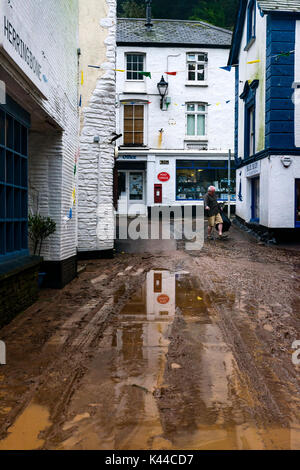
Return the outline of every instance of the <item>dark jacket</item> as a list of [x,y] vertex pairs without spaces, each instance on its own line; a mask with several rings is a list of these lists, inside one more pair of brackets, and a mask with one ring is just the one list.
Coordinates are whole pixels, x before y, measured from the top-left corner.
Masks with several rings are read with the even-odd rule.
[[[208,217],[211,217],[216,215],[221,212],[221,207],[218,202],[216,194],[213,196],[207,193],[206,194],[204,197],[204,206],[205,212]],[[206,211],[206,207],[208,206],[210,208],[209,211]]]

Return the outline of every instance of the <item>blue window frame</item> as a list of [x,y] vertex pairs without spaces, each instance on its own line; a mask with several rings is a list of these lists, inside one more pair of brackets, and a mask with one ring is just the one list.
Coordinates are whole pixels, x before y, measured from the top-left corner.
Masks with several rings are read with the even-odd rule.
[[[200,160],[177,160],[176,165],[176,201],[198,201],[203,200],[209,186],[212,185],[216,186],[216,193],[219,200],[228,200],[228,162],[225,160],[212,160],[208,161]],[[235,201],[235,185],[236,173],[234,169],[232,169],[231,174],[231,188],[230,186],[231,199]]]
[[28,142],[28,130],[30,123],[30,118],[27,112],[20,107],[11,99],[7,96],[7,105],[0,105],[0,261],[16,255],[28,255]]
[[250,84],[246,82],[243,93],[239,97],[244,100],[245,105],[244,122],[244,158],[246,159],[250,157],[255,154],[256,134],[255,136],[256,118],[256,91],[259,84],[259,80],[253,80]]
[[248,7],[247,18],[247,43],[246,48],[250,46],[255,38],[256,36],[256,1],[254,0],[250,0]]

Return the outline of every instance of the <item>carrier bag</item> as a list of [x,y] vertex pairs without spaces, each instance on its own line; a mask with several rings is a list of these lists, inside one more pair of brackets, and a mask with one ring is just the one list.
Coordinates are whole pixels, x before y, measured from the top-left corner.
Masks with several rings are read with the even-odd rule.
[[[229,231],[229,230],[231,226],[231,222],[229,218],[228,218],[224,212],[225,211],[221,211],[220,214],[222,218],[223,222],[223,233]],[[216,225],[216,229],[218,232],[218,226],[219,224]]]

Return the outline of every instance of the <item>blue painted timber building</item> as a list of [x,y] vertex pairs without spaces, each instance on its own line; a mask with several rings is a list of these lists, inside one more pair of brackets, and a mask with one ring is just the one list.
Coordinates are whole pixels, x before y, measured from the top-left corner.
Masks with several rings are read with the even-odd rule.
[[274,230],[279,229],[300,229],[300,0],[267,0],[263,1],[253,0],[240,0],[228,65],[235,67],[236,74],[235,95],[235,151],[237,174],[237,216],[245,222],[255,224]]

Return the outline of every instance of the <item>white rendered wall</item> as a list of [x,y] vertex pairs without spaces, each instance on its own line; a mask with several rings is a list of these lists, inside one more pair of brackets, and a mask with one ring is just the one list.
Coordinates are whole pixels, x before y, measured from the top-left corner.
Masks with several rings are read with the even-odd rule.
[[[259,175],[260,179],[260,224],[269,228],[295,228],[295,179],[300,179],[300,159],[296,156],[290,156],[292,163],[289,168],[284,168],[281,161],[281,156],[271,156],[261,160],[261,170]],[[237,215],[247,222],[250,222],[251,216],[251,178],[246,177],[246,166],[237,171],[237,191],[239,190],[240,172],[242,172],[242,190],[243,202],[237,201]]]
[[[247,40],[247,20],[246,18],[241,44],[241,48],[239,58],[239,97],[243,91],[246,81],[257,79],[259,80],[259,86],[256,92],[256,125],[255,134],[256,138],[255,145],[255,154],[265,148],[265,109],[266,59],[266,16],[262,17],[257,6],[256,8],[256,39],[248,51],[244,50]],[[238,133],[239,137],[238,146],[238,156],[244,158],[244,101],[239,98],[239,122]],[[250,64],[246,63],[259,59],[260,63]]]
[[[226,152],[234,147],[234,71],[229,72],[221,70],[219,67],[227,65],[229,49],[215,49],[203,48],[198,49],[162,47],[117,47],[117,69],[126,70],[125,52],[139,52],[146,53],[145,70],[151,72],[152,79],[147,78],[141,83],[126,81],[126,73],[117,72],[117,92],[119,100],[130,101],[139,99],[152,102],[145,106],[146,131],[145,136],[145,142],[150,149],[172,150],[185,148],[184,140],[186,135],[185,102],[204,102],[212,104],[208,109],[208,150]],[[207,86],[186,86],[186,53],[195,51],[203,51],[208,53],[208,61]],[[176,76],[163,75],[165,79],[169,84],[168,96],[172,99],[168,111],[160,111],[160,98],[158,94],[157,85],[165,71],[179,71]],[[117,119],[118,131],[123,132],[123,122],[122,104],[117,110]],[[163,129],[163,137],[161,143],[159,137],[159,129]],[[221,102],[220,106],[215,106],[217,102]],[[190,142],[193,138],[187,138]],[[230,100],[229,104],[224,103]],[[178,57],[170,57],[174,55]],[[119,145],[123,143],[119,141]]]
[[40,2],[33,0],[22,2],[15,0],[9,2],[2,0],[0,12],[2,26],[4,21],[1,15],[5,15],[39,61],[41,66],[41,78],[34,78],[31,69],[25,61],[17,57],[14,50],[6,43],[5,52],[0,48],[2,69],[12,77],[7,84],[7,92],[30,113],[33,127],[29,134],[29,209],[54,219],[57,227],[56,233],[48,239],[41,254],[48,260],[59,261],[76,255],[76,207],[73,208],[73,219],[66,224],[64,220],[72,206],[72,191],[75,184],[74,173],[74,161],[77,147],[78,135],[77,74],[78,24],[78,0],[44,0]]
[[[110,143],[116,128],[115,119],[115,87],[116,21],[116,0],[93,1],[87,4],[86,0],[81,5],[80,43],[82,55],[80,67],[85,71],[84,85],[80,87],[83,104],[81,118],[80,149],[78,184],[79,200],[78,229],[78,248],[80,252],[111,250],[114,244],[113,174],[114,160],[114,144]],[[88,64],[102,66],[106,71],[88,68]],[[101,143],[94,143],[94,137],[99,137]]]

